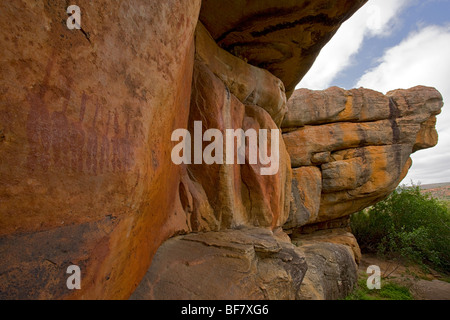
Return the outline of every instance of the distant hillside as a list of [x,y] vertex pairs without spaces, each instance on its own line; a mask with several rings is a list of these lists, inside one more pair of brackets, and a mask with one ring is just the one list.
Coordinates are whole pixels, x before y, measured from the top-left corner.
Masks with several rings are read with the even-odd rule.
[[450,182],[446,182],[448,183],[441,183],[429,184],[419,185],[420,189],[423,190],[433,189],[438,188],[446,187],[450,187]]
[[434,197],[443,200],[450,201],[450,182],[448,183],[439,183],[433,184],[421,185],[419,186],[423,193],[424,192],[429,193]]

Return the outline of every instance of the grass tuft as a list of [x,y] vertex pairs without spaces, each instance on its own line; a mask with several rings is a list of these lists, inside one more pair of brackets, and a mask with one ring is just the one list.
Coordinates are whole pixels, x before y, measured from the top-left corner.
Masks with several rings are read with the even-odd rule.
[[413,300],[413,296],[408,288],[393,282],[383,281],[379,290],[375,289],[371,290],[367,288],[366,282],[367,280],[367,276],[363,276],[359,278],[357,288],[349,295],[344,300]]

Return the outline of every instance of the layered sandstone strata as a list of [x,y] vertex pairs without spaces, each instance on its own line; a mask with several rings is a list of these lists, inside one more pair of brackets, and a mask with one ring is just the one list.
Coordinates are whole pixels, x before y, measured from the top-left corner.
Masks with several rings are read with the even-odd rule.
[[304,250],[308,268],[304,281],[298,294],[298,299],[335,299],[348,293],[356,278],[356,268],[352,261],[359,263],[361,254],[358,244],[349,227],[349,216],[387,197],[405,177],[412,163],[410,155],[418,150],[432,147],[437,144],[436,119],[443,105],[441,94],[434,88],[419,86],[406,90],[396,90],[384,94],[363,88],[347,90],[334,87],[321,91],[302,89],[296,91],[288,102],[288,109],[282,125],[284,132],[283,136],[290,156],[293,169],[292,197],[289,217],[283,228],[291,234],[292,242]]
[[283,137],[290,155],[294,174],[293,183],[293,200],[291,204],[291,213],[286,228],[327,221],[347,216],[364,208],[374,204],[389,195],[405,177],[412,163],[410,155],[417,150],[434,147],[437,143],[437,133],[434,125],[443,105],[441,94],[434,88],[420,86],[405,90],[396,90],[384,94],[368,89],[358,89],[346,90],[334,87],[321,91],[302,89],[296,91],[288,103],[288,111],[282,125],[284,132]]

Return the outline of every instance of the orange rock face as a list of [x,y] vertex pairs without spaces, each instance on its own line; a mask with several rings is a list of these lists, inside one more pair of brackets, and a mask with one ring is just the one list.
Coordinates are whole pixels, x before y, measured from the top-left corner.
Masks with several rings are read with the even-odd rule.
[[[344,224],[348,215],[384,198],[396,187],[411,165],[410,153],[437,144],[436,117],[442,106],[442,96],[433,88],[419,87],[382,94],[368,89],[293,90],[323,47],[346,19],[367,1],[363,0],[301,1],[282,0],[178,1],[134,0],[113,5],[106,1],[79,1],[82,29],[68,30],[66,4],[46,1],[0,3],[0,279],[0,299],[173,299],[330,299],[343,298],[356,283],[357,242],[346,230],[318,230]],[[225,137],[227,129],[268,130],[267,150],[278,142],[278,171],[268,176],[260,172],[270,164],[250,162],[252,152],[259,154],[261,146],[243,148],[244,163],[205,163],[173,163],[173,132],[178,128],[194,137],[200,121],[202,134],[212,128]],[[81,290],[70,290],[66,285],[68,266],[77,264],[81,270]],[[200,153],[213,142],[203,140]],[[300,234],[307,230],[319,231],[307,236]]]
[[170,239],[161,246],[156,255],[151,267],[140,285],[130,298],[134,299],[181,300],[215,299],[225,300],[231,298],[239,300],[261,300],[265,299],[278,300],[295,300],[307,268],[303,251],[291,243],[287,236],[287,241],[276,237],[270,230],[258,228],[244,228],[237,230],[229,230],[185,235]]
[[[179,227],[173,216],[177,189],[180,182],[180,168],[170,160],[170,136],[173,130],[187,125],[194,56],[194,33],[201,1],[135,1],[113,5],[107,1],[80,1],[76,3],[81,9],[83,30],[69,30],[65,23],[67,16],[65,2],[4,2],[0,3],[1,77],[0,127],[4,136],[0,145],[0,271],[0,298],[127,298],[144,275],[158,246]],[[82,290],[67,290],[65,269],[72,264],[80,265],[82,275]]]
[[196,55],[199,60],[205,63],[210,71],[224,83],[224,84],[235,97],[244,104],[249,105],[256,105],[267,111],[277,125],[280,126],[287,110],[286,101],[285,89],[282,81],[266,70],[252,66],[219,47],[201,22],[197,25],[196,40]]

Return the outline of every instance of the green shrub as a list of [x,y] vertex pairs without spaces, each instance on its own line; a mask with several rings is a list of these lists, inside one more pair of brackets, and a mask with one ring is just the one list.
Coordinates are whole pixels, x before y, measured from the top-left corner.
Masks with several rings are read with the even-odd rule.
[[390,282],[382,286],[382,287],[379,293],[380,297],[381,297],[388,300],[413,300],[413,296],[408,288],[392,282]]
[[424,265],[429,265],[443,271],[450,272],[450,215],[447,205],[431,197],[427,194],[422,194],[417,186],[411,187],[401,187],[394,191],[388,198],[361,212],[351,215],[351,228],[362,250],[368,252],[375,252],[384,256],[401,256],[405,258]]
[[363,276],[358,279],[357,286],[352,293],[349,294],[344,300],[413,300],[413,296],[408,288],[393,282],[388,282],[382,281],[381,288],[380,290],[373,289],[373,290],[368,289],[366,284],[367,280],[367,276]]

